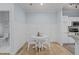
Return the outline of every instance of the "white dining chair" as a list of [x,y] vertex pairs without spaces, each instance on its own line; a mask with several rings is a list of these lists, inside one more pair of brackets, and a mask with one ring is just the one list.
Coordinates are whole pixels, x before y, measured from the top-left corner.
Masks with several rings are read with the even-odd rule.
[[50,41],[49,43],[48,39],[44,38],[42,39],[37,39],[36,42],[37,42],[35,47],[38,47],[40,53],[41,49],[43,50],[44,47],[45,49],[49,48],[50,50]]
[[42,47],[45,48],[49,48],[50,50],[51,44],[50,42],[47,38],[46,41],[43,42]]
[[29,50],[31,45],[35,45],[36,47],[36,42],[34,40],[30,39],[28,41],[27,39],[28,47],[27,45],[27,50]]
[[36,47],[38,47],[40,53],[41,49],[40,51],[41,47],[43,50],[44,45],[43,47],[43,43],[46,41],[42,39],[37,39],[36,42],[37,42]]

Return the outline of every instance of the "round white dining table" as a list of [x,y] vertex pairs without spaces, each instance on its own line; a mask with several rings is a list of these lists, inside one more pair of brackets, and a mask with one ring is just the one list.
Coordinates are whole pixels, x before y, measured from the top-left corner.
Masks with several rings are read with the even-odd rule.
[[44,36],[32,36],[32,39],[36,42],[36,46],[34,47],[42,48],[43,43],[46,41],[47,41],[48,37],[47,35],[42,35]]

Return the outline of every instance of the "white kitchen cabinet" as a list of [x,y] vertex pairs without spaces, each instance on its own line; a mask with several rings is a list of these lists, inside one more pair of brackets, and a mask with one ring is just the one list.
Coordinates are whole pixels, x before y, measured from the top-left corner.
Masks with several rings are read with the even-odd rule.
[[62,38],[62,42],[65,43],[74,43],[74,40],[72,38],[68,37],[68,26],[71,26],[71,22],[75,20],[74,19],[73,17],[71,18],[70,18],[66,16],[62,16],[61,22],[61,26]]
[[5,51],[0,53],[4,53],[8,52],[9,47],[10,45],[9,46],[10,41],[9,36],[9,11],[0,11],[0,51]]

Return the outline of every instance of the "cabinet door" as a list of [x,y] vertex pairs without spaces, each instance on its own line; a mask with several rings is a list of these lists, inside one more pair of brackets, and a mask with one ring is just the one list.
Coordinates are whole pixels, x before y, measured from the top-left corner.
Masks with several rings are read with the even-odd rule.
[[68,37],[68,26],[71,26],[71,21],[72,23],[73,19],[74,18],[64,17],[62,18],[61,27],[62,31],[61,29],[62,33],[62,39],[63,43],[73,43],[74,41],[72,38]]
[[[9,11],[0,11],[0,36],[2,36],[2,38],[0,38],[0,39],[4,39],[1,41],[0,42],[1,45],[0,46],[3,47],[3,44],[5,46],[10,42],[9,39],[10,36],[8,35],[10,34],[9,29]],[[6,37],[8,40],[6,42]]]

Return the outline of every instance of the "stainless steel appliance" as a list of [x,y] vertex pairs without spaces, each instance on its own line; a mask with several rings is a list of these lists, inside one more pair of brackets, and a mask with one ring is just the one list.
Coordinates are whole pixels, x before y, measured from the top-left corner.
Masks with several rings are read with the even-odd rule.
[[79,26],[79,21],[73,21],[72,24],[72,26]]
[[78,27],[72,26],[68,26],[69,33],[70,32],[79,32],[79,31]]

